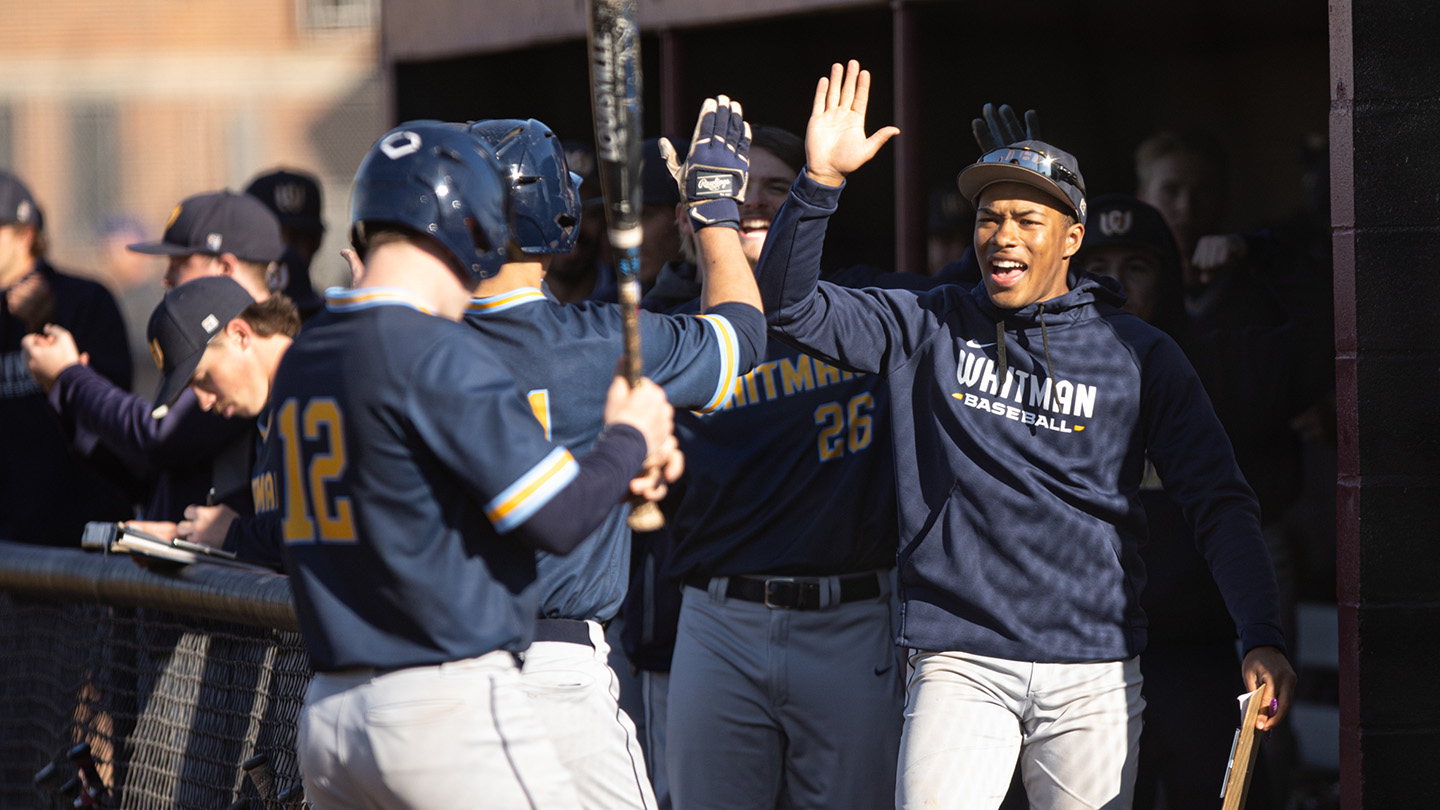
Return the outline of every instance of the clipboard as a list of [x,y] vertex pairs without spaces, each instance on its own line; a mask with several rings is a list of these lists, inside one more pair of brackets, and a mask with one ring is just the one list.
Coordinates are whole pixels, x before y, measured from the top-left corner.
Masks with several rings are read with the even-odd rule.
[[1261,696],[1262,688],[1238,697],[1242,719],[1235,733],[1220,794],[1223,801],[1222,810],[1243,810],[1247,799],[1255,760],[1259,750],[1260,734],[1256,727],[1260,709],[1263,703]]

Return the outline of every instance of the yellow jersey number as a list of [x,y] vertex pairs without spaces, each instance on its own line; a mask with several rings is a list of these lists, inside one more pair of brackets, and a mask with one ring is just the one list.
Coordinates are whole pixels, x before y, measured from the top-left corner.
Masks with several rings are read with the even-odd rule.
[[822,427],[817,438],[817,448],[821,463],[841,458],[847,450],[852,454],[859,452],[870,446],[872,439],[872,413],[874,406],[873,396],[869,393],[863,393],[855,396],[843,405],[839,401],[822,404],[814,411],[814,423]]
[[[302,414],[296,398],[287,399],[276,413],[284,447],[285,495],[283,533],[286,544],[314,543],[356,543],[351,499],[344,496],[331,496],[327,488],[342,477],[346,466],[343,415],[334,400],[327,397],[307,401]],[[306,470],[301,451],[302,427],[304,439],[313,442],[324,441],[323,449],[310,456]]]

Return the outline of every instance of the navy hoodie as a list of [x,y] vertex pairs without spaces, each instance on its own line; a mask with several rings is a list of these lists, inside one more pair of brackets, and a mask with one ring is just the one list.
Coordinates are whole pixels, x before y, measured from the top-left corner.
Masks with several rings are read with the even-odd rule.
[[1260,531],[1258,507],[1195,372],[1172,339],[1119,308],[1124,297],[1089,274],[1071,274],[1069,293],[1010,312],[992,304],[983,284],[969,291],[952,285],[925,292],[841,288],[817,280],[825,227],[841,191],[818,185],[802,173],[773,223],[757,273],[773,334],[817,356],[856,371],[879,373],[890,379],[900,537],[899,563],[903,620],[898,643],[915,649],[960,651],[1013,660],[1044,662],[1119,660],[1139,655],[1145,644],[1145,618],[1138,599],[1146,575],[1138,551],[1146,536],[1146,517],[1138,495],[1147,451],[1168,491],[1188,519],[1235,622],[1245,650],[1262,645],[1283,646],[1274,576]]

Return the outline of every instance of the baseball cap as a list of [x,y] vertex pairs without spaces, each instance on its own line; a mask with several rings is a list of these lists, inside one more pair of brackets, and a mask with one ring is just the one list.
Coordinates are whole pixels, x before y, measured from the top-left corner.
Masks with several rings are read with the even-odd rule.
[[18,224],[33,225],[37,228],[43,227],[43,215],[27,186],[15,175],[6,171],[0,171],[0,224]]
[[1179,255],[1175,240],[1161,213],[1157,209],[1133,196],[1125,194],[1105,194],[1089,201],[1088,224],[1082,249],[1110,245],[1145,247],[1155,250],[1162,261],[1179,267]]
[[960,191],[973,203],[978,203],[978,198],[985,188],[996,183],[1009,181],[1021,183],[1040,190],[1067,204],[1080,223],[1086,223],[1086,206],[1084,182],[1076,159],[1072,155],[1049,144],[1038,140],[1025,140],[987,152],[975,163],[962,170],[957,178]]
[[207,276],[183,284],[168,293],[152,313],[147,328],[147,338],[153,359],[162,372],[162,379],[153,404],[157,411],[172,405],[189,383],[210,340],[223,330],[224,326],[255,300],[234,280],[226,276]]
[[324,226],[321,218],[322,202],[321,189],[318,180],[312,175],[305,172],[278,169],[254,178],[244,192],[256,198],[268,207],[279,221],[281,226],[319,231],[324,231]]
[[181,256],[193,254],[216,255],[230,253],[245,261],[268,263],[280,259],[285,249],[277,218],[261,201],[250,195],[225,190],[192,196],[185,199],[173,210],[161,240],[127,245],[129,250],[143,254]]

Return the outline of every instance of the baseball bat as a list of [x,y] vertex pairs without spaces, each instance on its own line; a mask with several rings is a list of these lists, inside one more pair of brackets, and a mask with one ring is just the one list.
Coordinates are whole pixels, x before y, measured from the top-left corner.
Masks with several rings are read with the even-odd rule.
[[302,783],[298,782],[279,794],[276,801],[287,810],[301,810],[305,802],[305,795]]
[[[588,48],[597,163],[607,220],[609,240],[615,255],[620,302],[623,319],[625,373],[630,386],[638,385],[643,373],[638,317],[640,295],[639,272],[641,237],[640,215],[643,202],[641,178],[642,143],[641,132],[641,105],[640,34],[636,19],[636,0],[589,0]],[[634,530],[651,531],[663,526],[664,518],[655,504],[645,500],[634,507],[627,521]]]
[[60,786],[59,791],[62,807],[69,807],[84,806],[81,799],[83,788],[80,778],[78,775],[72,776]]
[[253,756],[242,763],[242,769],[245,770],[257,790],[258,795],[264,802],[272,803],[276,800],[276,796],[273,775],[270,768],[267,754],[261,753]]
[[67,757],[78,769],[83,789],[80,796],[83,806],[100,807],[105,801],[107,791],[96,766],[88,743],[81,742],[68,750]]
[[32,781],[36,788],[43,791],[48,798],[48,806],[53,810],[56,800],[62,799],[61,786],[65,779],[64,771],[57,767],[55,761],[50,761],[35,774]]

